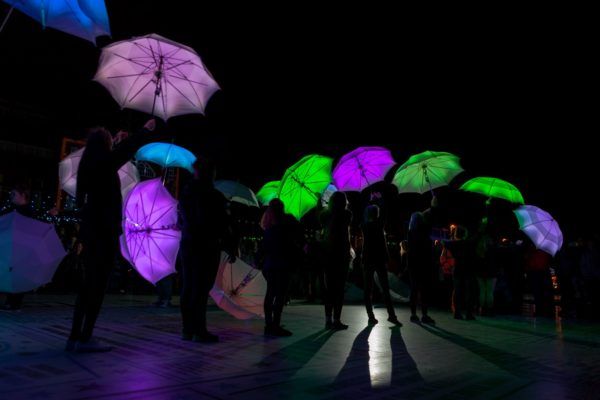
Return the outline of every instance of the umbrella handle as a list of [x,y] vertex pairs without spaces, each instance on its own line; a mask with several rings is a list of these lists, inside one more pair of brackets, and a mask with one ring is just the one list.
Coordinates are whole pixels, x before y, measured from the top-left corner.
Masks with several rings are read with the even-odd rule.
[[5,26],[13,11],[14,10],[14,6],[12,7],[11,7],[4,19],[0,27],[0,32],[2,32]]

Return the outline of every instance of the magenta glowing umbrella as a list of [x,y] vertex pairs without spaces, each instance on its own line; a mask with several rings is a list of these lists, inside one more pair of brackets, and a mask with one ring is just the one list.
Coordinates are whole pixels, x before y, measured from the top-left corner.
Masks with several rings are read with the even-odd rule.
[[531,240],[537,248],[553,256],[559,251],[563,243],[563,236],[559,226],[555,219],[547,212],[537,207],[530,205],[524,205],[513,211],[517,218],[521,229]]
[[137,184],[128,195],[124,203],[123,235],[121,237],[121,253],[145,279],[154,284],[163,278],[175,272],[175,264],[180,242],[181,233],[177,227],[177,202],[162,184],[160,178],[155,178]]
[[229,256],[224,252],[221,253],[221,261],[214,285],[210,292],[210,295],[218,306],[233,316],[238,319],[249,319],[255,317],[264,318],[263,304],[266,291],[266,281],[260,270],[256,269],[249,265],[239,258],[233,263],[229,263]]
[[333,172],[333,184],[341,191],[361,191],[372,184],[383,180],[388,171],[392,168],[395,163],[390,151],[382,147],[359,147],[341,158]]
[[143,36],[117,42],[107,46],[102,51],[98,68],[94,79],[105,87],[122,108],[128,108],[148,113],[166,120],[174,116],[186,114],[203,114],[208,101],[220,87],[204,65],[199,55],[191,48],[155,34]]

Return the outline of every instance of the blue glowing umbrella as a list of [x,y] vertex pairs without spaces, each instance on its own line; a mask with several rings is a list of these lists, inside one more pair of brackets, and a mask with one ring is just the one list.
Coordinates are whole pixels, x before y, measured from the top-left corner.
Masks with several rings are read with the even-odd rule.
[[110,28],[105,4],[103,0],[3,0],[8,4],[14,8],[19,10],[42,24],[43,28],[50,27],[84,39],[95,43],[96,37],[104,35],[110,35]]
[[188,150],[175,144],[155,142],[145,145],[139,149],[135,156],[136,160],[153,162],[163,167],[163,168],[176,167],[184,168],[193,173],[193,164],[196,160],[196,156]]

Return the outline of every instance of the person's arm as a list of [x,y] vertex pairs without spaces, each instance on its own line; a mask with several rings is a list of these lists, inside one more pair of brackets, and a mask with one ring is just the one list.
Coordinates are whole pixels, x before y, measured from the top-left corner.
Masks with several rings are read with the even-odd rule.
[[156,121],[153,119],[149,119],[140,131],[133,134],[129,134],[123,131],[119,132],[116,138],[118,143],[111,153],[111,163],[112,167],[118,170],[120,168],[131,159],[133,158],[138,149],[144,145],[161,139],[161,136],[155,132]]

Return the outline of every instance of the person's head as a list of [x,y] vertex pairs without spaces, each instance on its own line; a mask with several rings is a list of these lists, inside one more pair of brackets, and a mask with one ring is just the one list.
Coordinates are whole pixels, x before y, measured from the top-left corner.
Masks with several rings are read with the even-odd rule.
[[333,212],[337,212],[345,210],[347,206],[347,199],[345,193],[340,191],[337,191],[332,194],[329,201],[329,210]]
[[24,185],[19,184],[15,186],[15,187],[10,193],[10,199],[12,203],[16,206],[20,206],[28,204],[30,200],[30,192],[28,188]]
[[454,240],[464,240],[468,238],[468,231],[466,227],[459,225],[458,225],[454,233]]
[[194,169],[194,178],[206,184],[214,185],[213,184],[216,177],[216,167],[215,163],[211,160],[207,158],[202,157],[198,157],[193,165]]
[[90,129],[88,135],[86,145],[86,152],[95,153],[108,152],[112,149],[113,143],[112,135],[106,128],[98,126]]
[[415,231],[419,229],[424,223],[424,216],[422,212],[413,212],[410,219],[409,226],[409,231]]
[[280,199],[276,198],[270,201],[269,205],[263,214],[262,219],[261,217],[260,225],[263,230],[266,230],[280,223],[284,216],[284,204]]
[[364,222],[368,223],[369,222],[373,222],[379,219],[379,207],[376,205],[370,205],[365,208],[364,217]]

